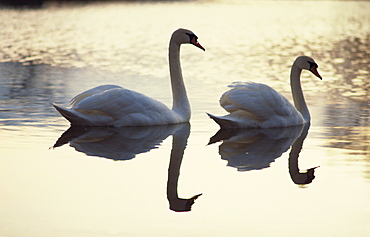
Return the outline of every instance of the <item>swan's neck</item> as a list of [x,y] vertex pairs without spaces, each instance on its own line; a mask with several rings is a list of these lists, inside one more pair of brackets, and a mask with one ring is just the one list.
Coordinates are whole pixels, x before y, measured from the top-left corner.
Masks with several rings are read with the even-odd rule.
[[187,122],[190,118],[190,106],[185,87],[182,75],[181,67],[180,62],[180,45],[176,43],[171,40],[169,47],[169,60],[170,74],[172,90],[173,99],[173,103],[172,110],[178,114]]
[[308,123],[304,125],[304,126],[300,136],[295,140],[292,146],[291,151],[289,155],[289,172],[292,179],[294,183],[299,184],[306,184],[306,182],[308,178],[307,173],[301,173],[299,167],[298,161],[299,155],[302,149],[304,140],[306,139],[310,125],[310,123]]
[[291,70],[290,81],[292,94],[294,102],[294,104],[297,109],[302,115],[305,121],[308,122],[310,121],[310,114],[307,106],[305,101],[301,86],[300,77],[302,69],[301,69],[294,64],[296,63],[294,63]]
[[187,200],[179,198],[178,193],[178,182],[180,173],[180,169],[183,158],[185,148],[187,144],[187,140],[190,134],[190,123],[186,124],[182,124],[180,128],[175,133],[173,136],[172,147],[168,171],[167,192],[167,198],[170,204],[170,209],[176,211],[182,211],[186,210],[186,204]]

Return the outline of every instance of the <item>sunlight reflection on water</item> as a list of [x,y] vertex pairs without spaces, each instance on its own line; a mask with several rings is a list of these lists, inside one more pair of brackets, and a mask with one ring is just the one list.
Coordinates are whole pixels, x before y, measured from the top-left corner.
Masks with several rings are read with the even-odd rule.
[[[168,236],[216,236],[223,232],[227,236],[249,235],[258,236],[294,236],[298,232],[303,236],[323,235],[364,236],[368,233],[370,168],[369,118],[370,30],[370,2],[359,2],[261,1],[200,1],[196,2],[128,3],[117,3],[70,5],[40,9],[0,9],[0,85],[1,188],[5,194],[1,196],[0,235],[11,236],[39,236],[43,233],[52,233],[56,236],[99,236],[114,233],[135,236],[147,236],[150,230],[154,236],[162,236],[165,229]],[[99,84],[118,84],[151,96],[170,106],[172,102],[168,76],[167,50],[170,33],[180,27],[191,28],[207,51],[201,52],[188,45],[183,45],[181,61],[186,85],[192,108],[191,131],[183,158],[169,165],[174,131],[166,130],[163,136],[145,149],[133,159],[120,162],[91,157],[91,150],[110,147],[104,145],[104,138],[112,144],[120,144],[124,132],[109,130],[68,144],[83,153],[77,152],[66,144],[60,147],[48,150],[68,127],[68,123],[51,107],[50,101],[66,105],[74,95]],[[302,84],[312,117],[312,123],[299,158],[299,169],[306,170],[320,165],[315,171],[316,177],[310,185],[299,185],[291,179],[290,150],[285,152],[290,145],[274,147],[283,155],[267,160],[264,164],[238,160],[241,153],[252,155],[252,150],[245,151],[243,142],[258,142],[262,135],[238,134],[249,139],[226,143],[227,139],[207,146],[209,140],[219,129],[204,113],[226,114],[217,101],[229,84],[235,81],[255,81],[269,84],[290,99],[289,70],[294,58],[302,53],[312,56],[318,64],[323,80],[318,80],[305,71],[302,75]],[[179,196],[189,198],[198,193],[204,193],[196,201],[192,212],[187,215],[174,215],[169,211],[165,188],[178,182],[179,186],[168,199],[178,201]],[[176,174],[181,168],[181,176],[169,179],[168,167]],[[277,141],[273,135],[267,144],[261,143],[263,149]],[[246,171],[252,165],[263,168]],[[154,131],[150,136],[162,134]],[[113,155],[123,155],[120,151]]]

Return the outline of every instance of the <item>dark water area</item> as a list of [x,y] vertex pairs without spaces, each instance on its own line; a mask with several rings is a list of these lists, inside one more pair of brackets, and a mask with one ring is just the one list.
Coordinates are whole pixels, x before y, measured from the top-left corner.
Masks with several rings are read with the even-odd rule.
[[[34,9],[41,8],[58,5],[72,4],[75,5],[94,3],[99,2],[105,3],[110,2],[143,2],[143,0],[110,0],[106,1],[98,0],[0,0],[0,7],[22,8],[36,8]],[[144,0],[144,2],[161,2],[165,1],[169,2],[174,0]],[[187,0],[176,0],[179,1],[189,1]]]

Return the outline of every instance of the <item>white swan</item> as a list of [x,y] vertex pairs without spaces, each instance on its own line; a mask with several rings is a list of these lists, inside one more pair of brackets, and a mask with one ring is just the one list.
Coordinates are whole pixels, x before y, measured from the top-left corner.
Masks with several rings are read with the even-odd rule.
[[220,99],[220,103],[223,108],[231,114],[224,116],[216,116],[208,114],[213,120],[219,124],[221,128],[256,128],[285,127],[299,125],[310,122],[310,115],[303,94],[300,81],[300,76],[302,69],[306,69],[310,71],[319,78],[322,79],[317,70],[318,66],[312,58],[305,56],[299,56],[294,62],[291,69],[290,79],[291,89],[295,107],[282,95],[270,87],[263,84],[250,82],[244,83],[235,83],[231,85],[232,89],[224,93]]
[[72,107],[68,109],[52,104],[72,125],[95,126],[113,126],[117,127],[130,126],[145,126],[175,124],[188,122],[190,118],[190,107],[182,75],[180,61],[180,45],[186,43],[190,43],[203,50],[205,50],[197,41],[198,37],[192,32],[186,29],[178,29],[172,35],[169,45],[169,62],[173,101],[173,105],[172,110],[162,103],[140,93],[114,85],[102,85],[86,91],[74,97],[70,102]]

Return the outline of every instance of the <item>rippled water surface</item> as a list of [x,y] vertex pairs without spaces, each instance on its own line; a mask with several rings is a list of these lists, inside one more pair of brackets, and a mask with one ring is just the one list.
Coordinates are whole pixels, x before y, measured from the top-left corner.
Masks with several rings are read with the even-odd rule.
[[[370,2],[265,1],[196,1],[192,2],[129,3],[100,3],[81,5],[48,5],[40,9],[0,9],[0,155],[0,236],[10,237],[29,236],[297,236],[370,236],[370,200],[370,92]],[[191,124],[146,128],[104,128],[70,129],[68,122],[59,115],[49,103],[54,102],[66,105],[75,94],[101,84],[117,84],[144,93],[171,106],[167,53],[170,34],[179,27],[189,28],[197,34],[205,52],[189,45],[181,46],[181,64],[192,109]],[[322,81],[307,72],[302,72],[302,84],[312,118],[311,126],[283,129],[247,130],[218,132],[218,126],[206,116],[206,112],[218,115],[227,114],[217,103],[220,96],[234,81],[254,81],[268,84],[290,99],[289,72],[293,60],[300,55],[311,55],[319,65]]]

